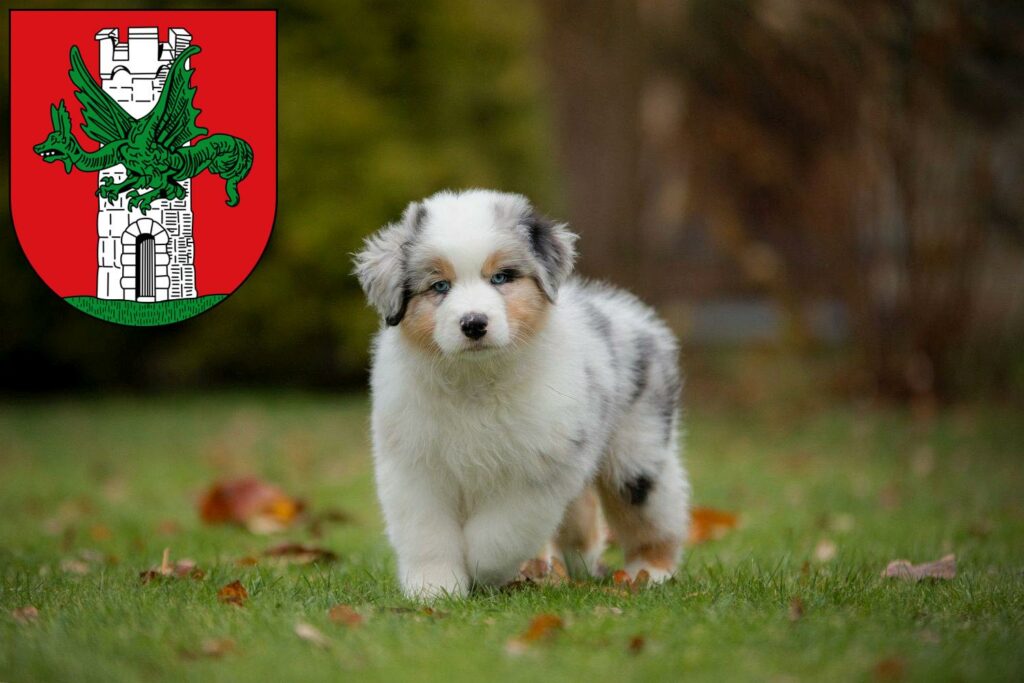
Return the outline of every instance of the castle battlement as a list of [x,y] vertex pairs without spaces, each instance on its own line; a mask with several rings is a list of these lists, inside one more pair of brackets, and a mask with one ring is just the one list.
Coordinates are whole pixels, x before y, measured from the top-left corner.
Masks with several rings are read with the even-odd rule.
[[128,32],[128,41],[119,42],[119,28],[104,28],[94,35],[99,44],[100,54],[100,79],[110,79],[116,69],[123,68],[136,77],[144,77],[155,78],[162,67],[170,65],[173,59],[191,44],[192,36],[188,31],[182,28],[171,28],[168,32],[168,41],[161,43],[159,39],[159,30],[155,27],[129,27]]

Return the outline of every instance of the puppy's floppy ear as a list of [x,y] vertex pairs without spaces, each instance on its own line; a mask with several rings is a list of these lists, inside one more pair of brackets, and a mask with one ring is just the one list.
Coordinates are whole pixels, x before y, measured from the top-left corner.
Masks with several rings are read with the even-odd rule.
[[532,211],[519,221],[526,230],[532,252],[540,267],[538,282],[549,301],[554,302],[559,288],[571,273],[574,266],[576,255],[575,243],[579,236],[570,231],[566,223],[557,223]]
[[363,250],[354,256],[355,273],[370,303],[383,317],[388,326],[396,326],[403,319],[410,294],[406,282],[406,253],[426,215],[426,208],[419,202],[409,203],[400,222],[389,224],[365,240]]

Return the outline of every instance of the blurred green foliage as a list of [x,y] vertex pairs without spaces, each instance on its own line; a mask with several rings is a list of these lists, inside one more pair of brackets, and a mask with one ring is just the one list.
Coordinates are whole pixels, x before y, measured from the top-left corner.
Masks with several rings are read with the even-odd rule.
[[[232,384],[355,385],[363,381],[370,335],[378,323],[351,274],[350,255],[368,233],[399,216],[406,203],[444,188],[487,186],[526,193],[551,211],[557,192],[542,97],[543,73],[537,46],[538,19],[533,4],[484,0],[425,0],[416,2],[353,0],[301,0],[297,2],[252,5],[278,8],[279,170],[277,222],[268,249],[256,271],[233,297],[210,313],[170,328],[127,329],[82,316],[50,292],[25,262],[10,224],[0,229],[0,316],[0,387],[10,390],[113,386],[130,387]],[[178,2],[124,4],[161,9],[185,8]],[[7,223],[11,215],[4,205],[0,214]],[[46,3],[21,4],[39,9]],[[7,139],[0,149],[8,156]]]

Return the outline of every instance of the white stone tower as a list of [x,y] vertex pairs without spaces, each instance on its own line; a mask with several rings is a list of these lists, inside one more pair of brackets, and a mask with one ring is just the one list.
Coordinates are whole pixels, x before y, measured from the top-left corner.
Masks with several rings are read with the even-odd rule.
[[[191,184],[189,179],[181,183],[186,192],[184,198],[176,200],[158,199],[144,215],[138,208],[128,209],[126,194],[120,195],[114,203],[100,197],[97,220],[99,239],[98,252],[97,297],[103,299],[119,299],[149,302],[196,297]],[[100,52],[100,81],[103,89],[133,117],[141,118],[155,107],[171,63],[191,42],[191,33],[181,28],[170,28],[167,42],[161,43],[157,27],[130,27],[127,42],[119,42],[119,31],[115,28],[103,29],[96,34]],[[125,179],[126,171],[122,164],[99,172],[99,184],[108,176],[118,183]]]

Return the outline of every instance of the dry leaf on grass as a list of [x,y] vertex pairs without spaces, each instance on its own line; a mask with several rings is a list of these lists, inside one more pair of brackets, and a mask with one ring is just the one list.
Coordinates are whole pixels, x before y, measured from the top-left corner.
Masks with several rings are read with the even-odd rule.
[[542,614],[533,618],[528,627],[522,634],[508,641],[506,645],[506,651],[510,654],[521,654],[532,644],[551,639],[556,633],[564,628],[564,622],[559,616],[551,614]]
[[641,653],[645,647],[645,640],[643,636],[637,635],[630,639],[628,646],[628,651],[630,654],[637,655]]
[[203,640],[198,650],[186,649],[180,650],[180,654],[183,658],[191,660],[197,659],[201,657],[214,658],[219,658],[234,651],[236,647],[235,642],[229,638],[208,638]]
[[60,569],[65,573],[81,575],[88,574],[91,568],[88,562],[74,558],[66,558],[60,561]]
[[949,554],[937,561],[915,565],[905,559],[891,561],[882,573],[882,578],[898,578],[906,580],[919,581],[927,579],[950,580],[956,577],[956,558],[954,554]]
[[332,622],[342,624],[354,628],[360,626],[364,621],[364,617],[360,614],[351,606],[338,604],[334,606],[329,610],[328,615]]
[[876,663],[872,671],[874,679],[878,681],[898,681],[904,678],[906,667],[904,660],[898,657],[889,657]]
[[164,548],[162,560],[160,565],[140,573],[140,578],[144,584],[159,578],[191,578],[197,580],[203,579],[205,574],[202,570],[197,568],[196,563],[189,559],[182,559],[171,563],[170,558],[170,548]]
[[266,534],[282,531],[295,521],[304,508],[304,503],[287,495],[277,487],[253,476],[217,483],[204,493],[199,506],[201,519],[208,524],[232,523],[244,526],[254,533]]
[[835,543],[828,539],[821,539],[815,547],[814,552],[814,557],[818,562],[825,563],[834,559],[837,553],[837,547]]
[[320,538],[323,533],[323,527],[329,524],[346,525],[357,523],[354,517],[346,511],[339,509],[328,509],[311,516],[308,523],[307,528],[310,534],[315,538]]
[[11,614],[14,620],[20,624],[29,624],[34,622],[38,619],[39,615],[38,609],[32,605],[28,605],[23,607],[12,610]]
[[705,507],[693,507],[691,511],[691,521],[689,531],[688,544],[695,545],[711,540],[717,540],[736,527],[738,523],[738,516],[733,513]]
[[217,595],[219,601],[226,604],[231,604],[240,607],[244,605],[249,596],[247,591],[240,581],[236,580],[220,588]]
[[310,624],[303,622],[297,622],[294,628],[296,635],[302,639],[315,645],[322,648],[327,648],[330,644],[330,640],[320,631],[315,627]]
[[235,642],[229,638],[208,638],[202,642],[200,651],[204,655],[210,657],[220,657],[235,650]]
[[316,562],[328,563],[337,560],[338,556],[334,552],[322,548],[295,543],[282,543],[264,551],[263,556],[292,564],[308,564]]

